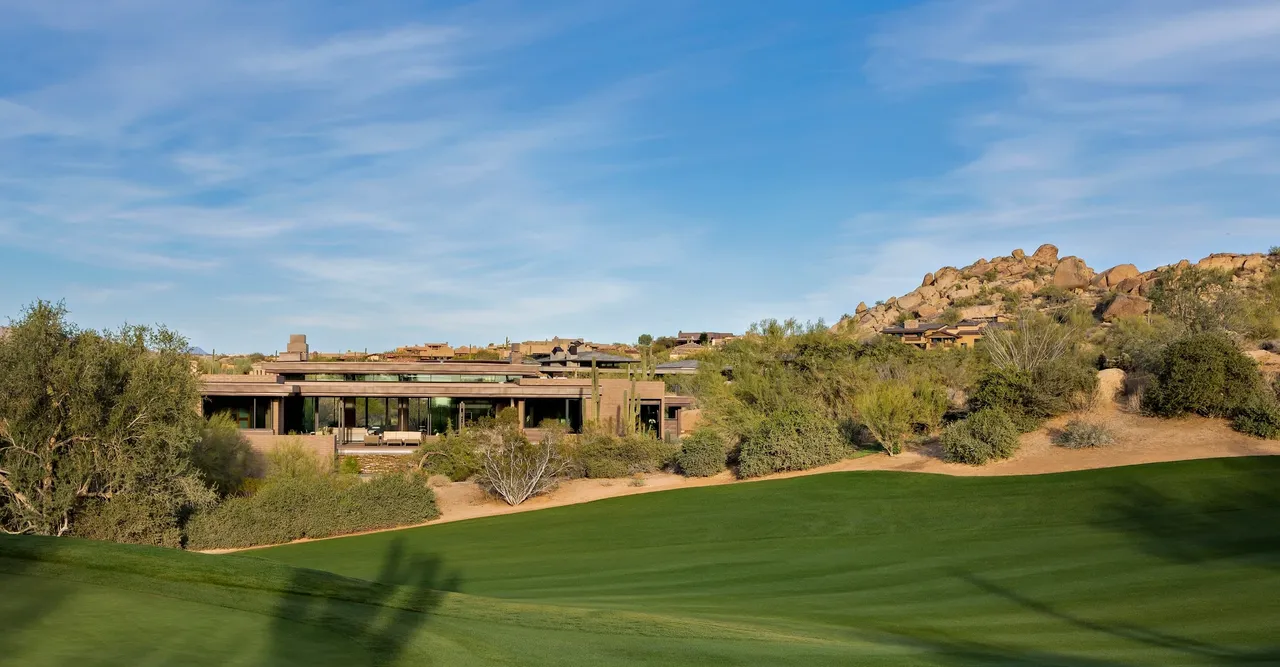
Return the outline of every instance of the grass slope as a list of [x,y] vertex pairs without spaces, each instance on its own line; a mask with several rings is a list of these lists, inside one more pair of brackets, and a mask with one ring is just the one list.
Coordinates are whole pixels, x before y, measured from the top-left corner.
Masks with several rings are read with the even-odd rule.
[[1027,477],[975,478],[860,472],[649,494],[543,511],[380,534],[286,546],[237,556],[211,556],[66,540],[0,538],[0,664],[76,664],[803,665],[1219,665],[1280,663],[1280,461],[1280,457],[1197,461]]

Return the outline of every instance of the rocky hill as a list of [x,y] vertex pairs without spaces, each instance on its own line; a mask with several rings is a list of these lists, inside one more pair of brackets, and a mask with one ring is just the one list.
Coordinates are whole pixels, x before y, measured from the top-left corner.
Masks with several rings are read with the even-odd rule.
[[1200,268],[1230,271],[1236,281],[1261,280],[1275,270],[1280,270],[1280,257],[1264,254],[1213,254],[1194,264],[1186,260],[1144,271],[1131,264],[1122,264],[1099,272],[1088,266],[1083,259],[1073,256],[1060,258],[1057,246],[1045,244],[1029,255],[1019,248],[1009,256],[981,259],[963,268],[945,267],[924,276],[921,286],[909,293],[871,306],[861,302],[853,315],[846,315],[832,329],[857,333],[875,332],[906,319],[967,318],[993,317],[998,314],[1013,314],[1026,307],[1047,310],[1067,302],[1090,305],[1107,304],[1101,313],[1104,320],[1149,312],[1151,305],[1146,297],[1154,285],[1157,274],[1164,269],[1195,266]]

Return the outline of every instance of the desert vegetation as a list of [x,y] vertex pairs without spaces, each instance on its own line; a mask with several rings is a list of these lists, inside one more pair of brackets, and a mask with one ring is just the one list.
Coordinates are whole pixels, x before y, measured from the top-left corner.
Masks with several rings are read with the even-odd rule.
[[39,302],[27,309],[0,340],[0,531],[55,536],[68,535],[156,546],[213,548],[267,543],[304,536],[314,537],[425,521],[439,515],[424,476],[394,474],[361,481],[358,476],[334,474],[332,463],[297,447],[282,447],[268,458],[264,477],[252,477],[254,463],[248,443],[225,414],[203,420],[196,409],[201,397],[186,340],[170,330],[128,326],[110,333],[81,329],[71,323],[61,305]]

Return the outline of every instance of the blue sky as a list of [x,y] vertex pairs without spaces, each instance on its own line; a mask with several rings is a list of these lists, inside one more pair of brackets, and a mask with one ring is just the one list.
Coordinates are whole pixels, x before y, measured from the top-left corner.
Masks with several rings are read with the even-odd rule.
[[11,315],[36,298],[65,299],[77,322],[94,327],[163,322],[206,349],[274,352],[294,333],[309,333],[313,349],[380,349],[429,340],[459,344],[573,335],[608,341],[694,329],[739,330],[764,317],[834,320],[857,305],[911,290],[926,271],[1050,242],[1100,268],[1131,261],[1145,268],[1219,251],[1256,252],[1280,242],[1280,2],[1183,1],[735,2],[273,2],[126,0],[0,1],[0,306]]

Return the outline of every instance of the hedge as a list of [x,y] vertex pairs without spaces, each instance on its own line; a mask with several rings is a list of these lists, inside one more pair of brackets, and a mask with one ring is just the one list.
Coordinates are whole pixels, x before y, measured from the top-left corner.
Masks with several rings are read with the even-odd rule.
[[708,428],[699,428],[681,441],[681,450],[675,459],[681,474],[692,477],[706,477],[715,475],[726,469],[727,449],[725,441],[718,432]]
[[941,440],[947,461],[979,465],[1012,456],[1019,448],[1019,435],[1017,427],[1007,414],[998,408],[984,408],[951,425],[944,430]]
[[423,523],[439,516],[435,495],[421,474],[390,474],[364,481],[348,476],[279,477],[267,480],[254,495],[228,499],[213,509],[196,513],[187,524],[187,547],[193,549],[233,548],[282,543],[303,538],[316,538],[355,532]]

